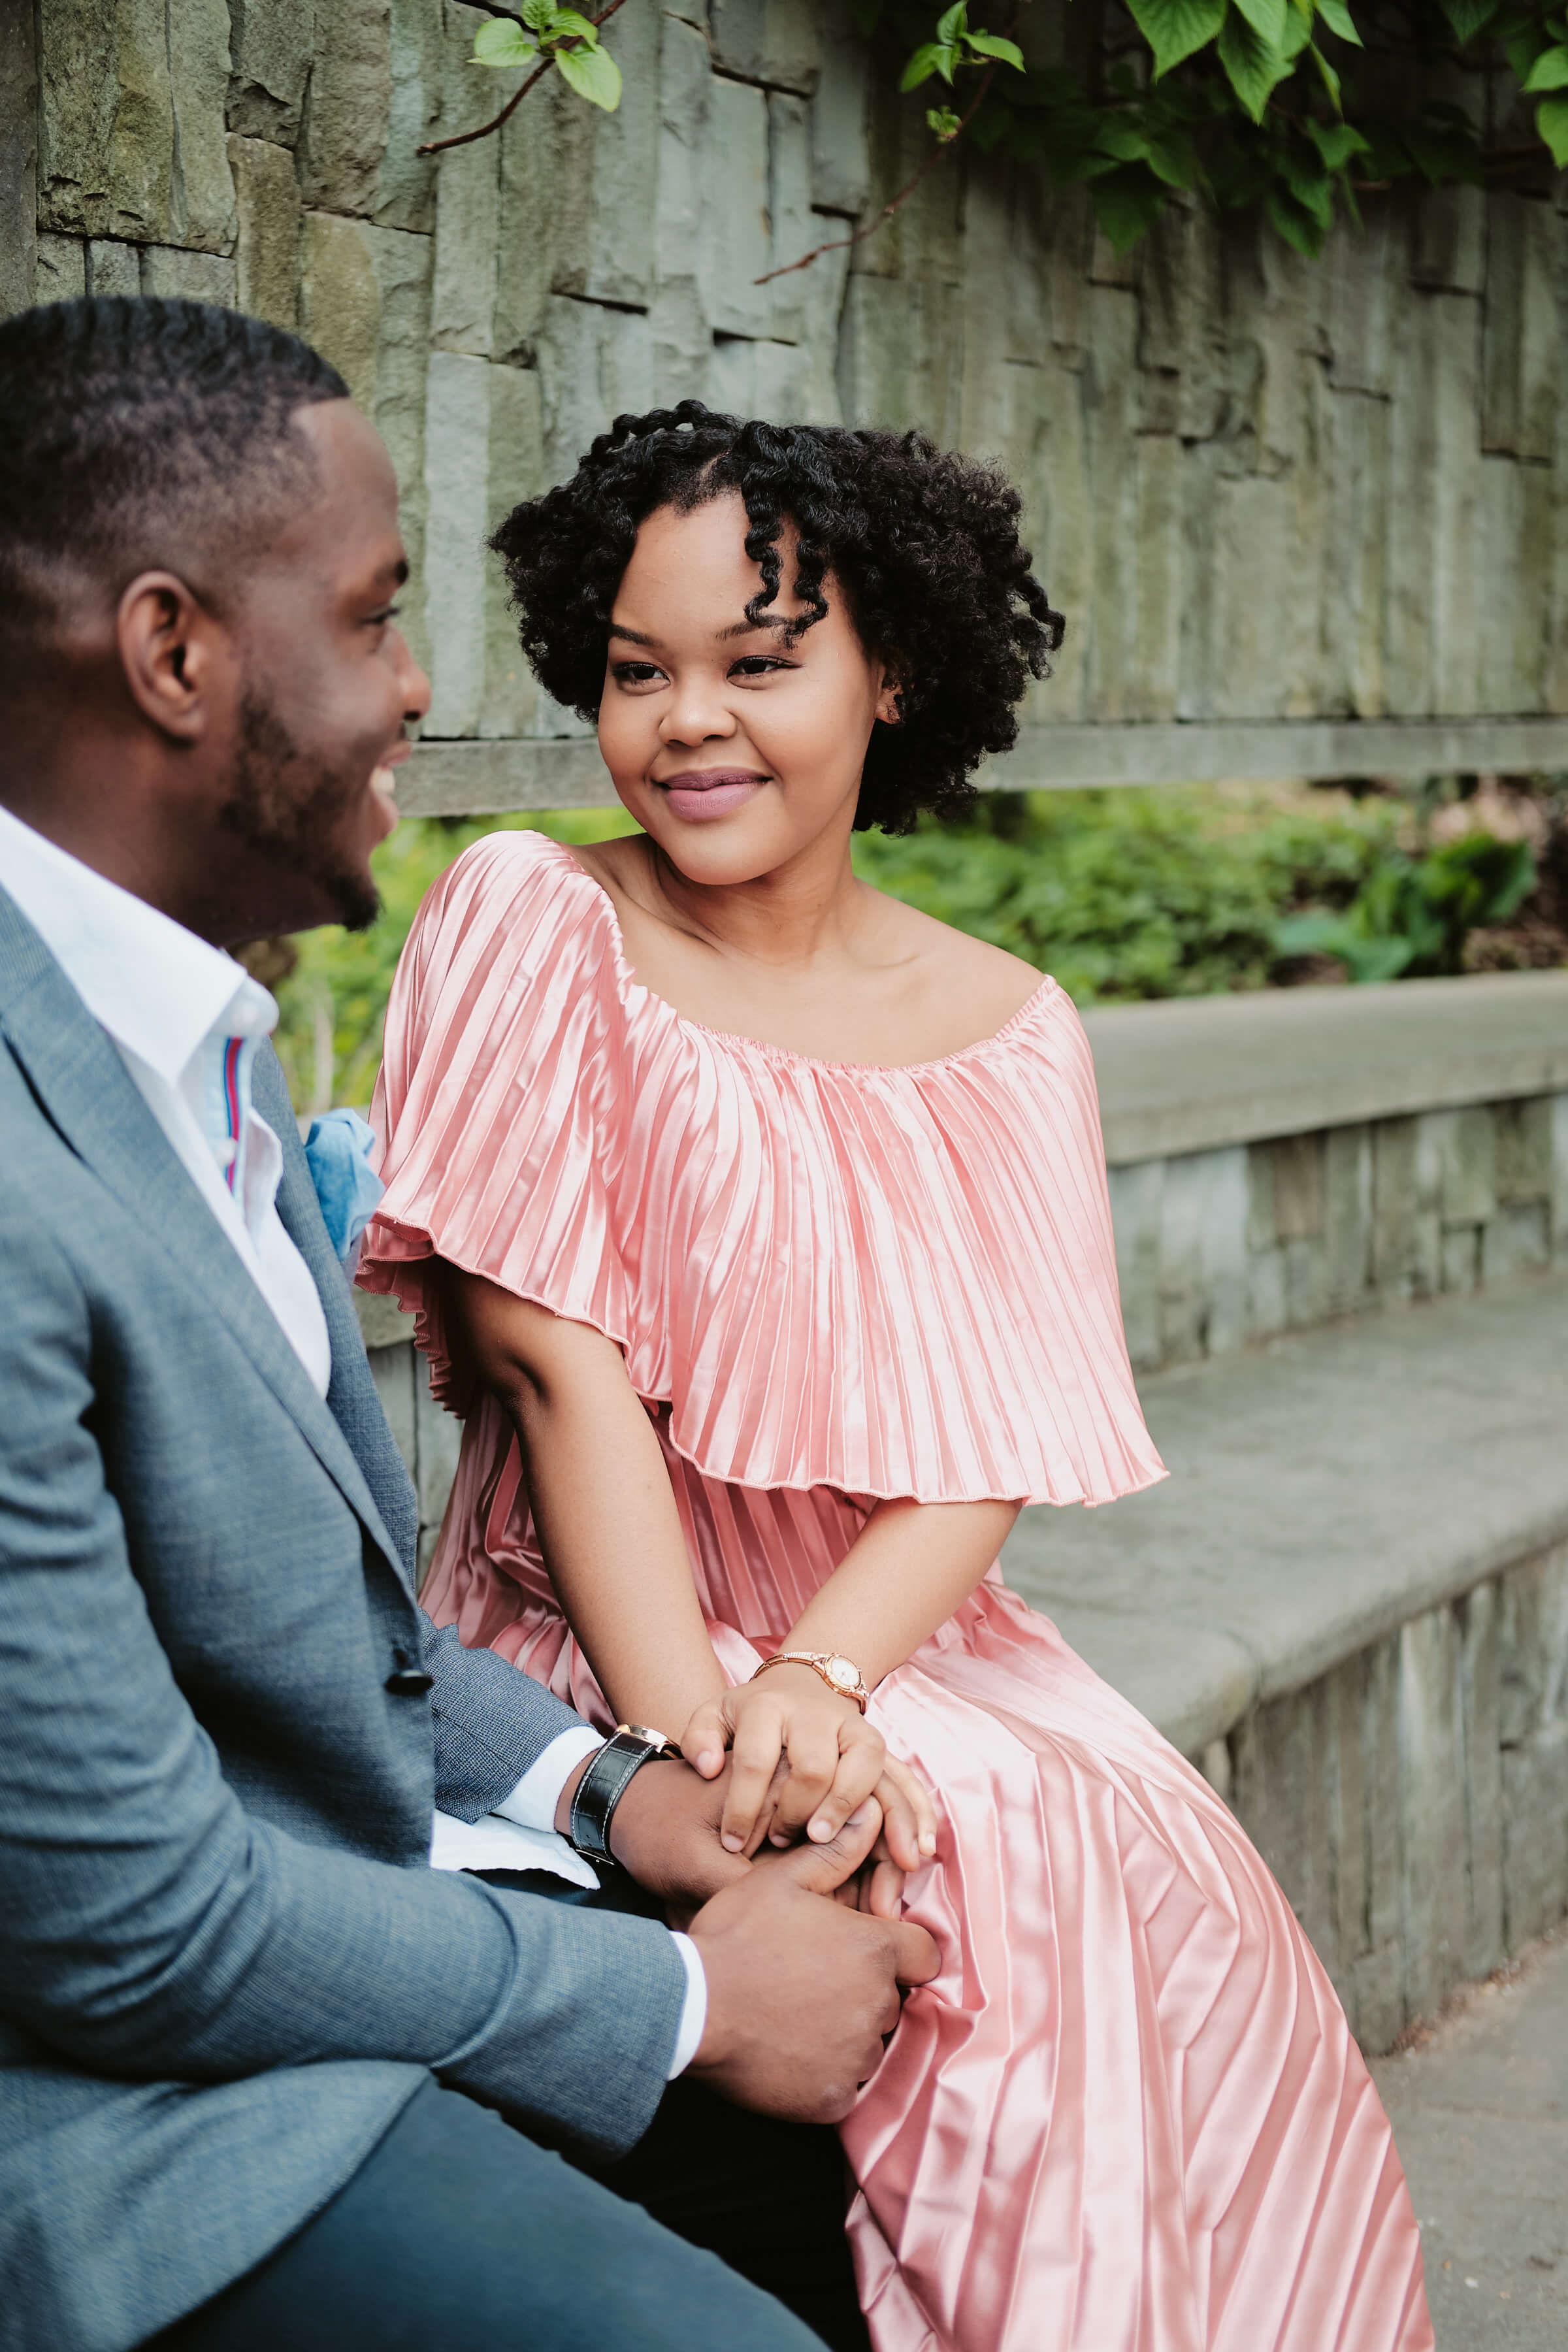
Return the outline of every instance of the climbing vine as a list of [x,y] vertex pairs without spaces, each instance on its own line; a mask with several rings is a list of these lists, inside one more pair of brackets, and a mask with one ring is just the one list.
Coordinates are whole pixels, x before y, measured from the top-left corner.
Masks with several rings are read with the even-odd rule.
[[[1542,0],[1079,0],[1051,18],[1059,53],[1047,58],[1042,9],[1031,26],[1029,0],[1004,0],[1000,30],[971,24],[966,0],[931,18],[931,0],[840,0],[898,88],[935,97],[924,115],[932,143],[909,181],[868,223],[780,266],[774,276],[809,266],[822,253],[871,237],[958,144],[1009,155],[1061,186],[1086,184],[1100,225],[1119,252],[1134,247],[1174,199],[1197,197],[1224,212],[1261,211],[1285,242],[1310,257],[1319,252],[1338,214],[1359,219],[1359,198],[1403,181],[1538,188],[1568,163],[1568,9]],[[521,0],[518,9],[478,2],[491,20],[476,36],[473,64],[527,75],[491,122],[423,149],[429,153],[489,135],[552,71],[591,105],[615,110],[622,78],[598,31],[624,0],[591,17],[550,0]]]

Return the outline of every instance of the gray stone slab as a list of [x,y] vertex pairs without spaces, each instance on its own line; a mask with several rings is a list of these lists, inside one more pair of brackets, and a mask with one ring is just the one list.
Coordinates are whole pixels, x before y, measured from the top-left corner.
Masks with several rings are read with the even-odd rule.
[[314,10],[313,0],[229,0],[232,79],[228,100],[228,124],[236,133],[292,145],[298,135],[303,96],[310,68]]
[[[1133,723],[1027,723],[1013,753],[984,764],[976,780],[982,789],[1036,790],[1173,783],[1237,777],[1286,781],[1373,775],[1415,779],[1441,772],[1514,773],[1568,767],[1568,716],[1436,720]],[[942,320],[927,317],[923,294],[856,276],[849,282],[839,369],[848,422],[918,423],[921,384],[900,377],[895,356],[901,352],[930,376],[931,341]],[[1072,372],[1038,370],[1047,502],[1035,501],[1036,556],[1058,606],[1080,611],[1088,596],[1089,508]],[[411,813],[447,814],[594,804],[544,797],[563,788],[552,767],[540,768],[538,744],[518,743],[471,767],[469,786],[447,768],[438,785],[410,778],[411,793],[471,790],[484,798],[407,801]],[[1039,696],[1058,716],[1078,707],[1085,632],[1070,633]],[[576,341],[552,327],[549,338],[562,348],[560,403],[586,412],[594,370],[584,363],[579,394],[572,371]],[[956,316],[957,290],[937,288],[935,294]],[[890,320],[891,353],[879,341]]]
[[291,154],[267,138],[236,135],[229,140],[228,152],[237,201],[237,298],[242,309],[291,332],[297,325],[302,215],[300,194]]
[[1568,1942],[1560,1938],[1535,1951],[1517,1975],[1477,1988],[1431,2038],[1415,2049],[1373,2062],[1373,2074],[1393,2126],[1422,2231],[1429,2303],[1441,2352],[1558,2352],[1568,2336]]
[[[1296,990],[1093,1008],[1085,1018],[1095,1058],[1109,1158],[1119,1163],[1431,1110],[1433,1130],[1454,1118],[1440,1108],[1556,1094],[1568,1083],[1568,972],[1545,971],[1403,982],[1357,988]],[[1455,1223],[1492,1213],[1489,1122],[1458,1129],[1444,1156],[1444,1216]]]
[[[1098,1512],[1036,1508],[1023,1514],[1003,1557],[1006,1580],[1050,1616],[1091,1610],[1106,1623],[1100,1669],[1119,1682],[1114,1620],[1122,1620],[1131,1677],[1159,1632],[1226,1637],[1252,1659],[1260,1698],[1302,1687],[1404,1623],[1568,1535],[1568,1460],[1561,1438],[1568,1401],[1568,1279],[1550,1275],[1513,1288],[1424,1306],[1276,1343],[1239,1360],[1148,1380],[1142,1390],[1151,1428],[1172,1475],[1165,1484]],[[1163,1699],[1194,1746],[1221,1734],[1236,1717],[1205,1713],[1202,1686],[1189,1701],[1173,1690]]]
[[36,299],[35,273],[37,264],[38,78],[35,11],[26,0],[0,0],[0,217],[8,225],[0,249],[0,316],[27,308]]

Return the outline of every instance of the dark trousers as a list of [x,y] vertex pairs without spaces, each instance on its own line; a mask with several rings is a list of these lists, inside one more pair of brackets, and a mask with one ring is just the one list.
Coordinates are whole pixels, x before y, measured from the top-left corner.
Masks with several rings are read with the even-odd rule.
[[[671,2084],[647,2133],[631,2154],[593,2179],[467,2097],[431,2083],[422,2088],[347,2186],[300,2232],[213,2300],[153,2340],[163,2352],[684,2352],[710,2342],[745,2352],[869,2352],[843,2229],[847,2191],[842,2152],[833,2131],[779,2122],[735,2108],[687,2080]],[[506,1884],[573,1899],[563,1883],[508,1874]],[[597,1899],[646,1908],[624,1883]]]

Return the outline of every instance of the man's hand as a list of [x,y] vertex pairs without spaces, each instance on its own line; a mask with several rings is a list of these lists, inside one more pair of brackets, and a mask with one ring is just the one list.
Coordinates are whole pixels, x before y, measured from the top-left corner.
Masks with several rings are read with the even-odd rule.
[[[639,1885],[679,1912],[697,1908],[720,1890],[747,1874],[751,1864],[744,1856],[726,1851],[721,1841],[720,1826],[729,1782],[728,1769],[717,1780],[705,1780],[681,1760],[667,1759],[644,1764],[632,1777],[616,1807],[609,1839],[614,1856]],[[591,1757],[571,1773],[557,1803],[555,1821],[558,1831],[566,1833],[574,1795]]]
[[831,1898],[863,1869],[881,1830],[880,1809],[869,1799],[830,1843],[763,1856],[696,1913],[689,1929],[702,1958],[708,1987],[707,2024],[690,2072],[733,2103],[793,2120],[836,2123],[848,2114],[859,2086],[880,2063],[883,2041],[899,2021],[900,1986],[924,1983],[938,1971],[936,1945],[923,1929],[870,1915]]

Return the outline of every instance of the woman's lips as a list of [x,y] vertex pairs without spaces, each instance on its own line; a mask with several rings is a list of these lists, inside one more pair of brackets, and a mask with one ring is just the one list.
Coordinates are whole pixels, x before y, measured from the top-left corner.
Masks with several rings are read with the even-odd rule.
[[687,772],[658,783],[671,810],[683,820],[700,822],[717,819],[734,812],[763,788],[768,779],[750,771]]

